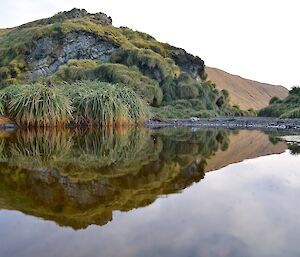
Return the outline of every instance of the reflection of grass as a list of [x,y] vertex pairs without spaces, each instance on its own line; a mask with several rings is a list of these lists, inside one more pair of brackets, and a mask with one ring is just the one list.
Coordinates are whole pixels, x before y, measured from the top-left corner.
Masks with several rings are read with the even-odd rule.
[[227,133],[214,130],[197,131],[192,133],[187,129],[177,129],[175,135],[172,130],[165,130],[157,136],[144,129],[139,129],[133,127],[129,129],[121,128],[116,129],[110,128],[102,130],[91,129],[81,130],[25,130],[18,131],[14,139],[1,139],[0,144],[0,157],[3,162],[7,161],[11,165],[29,169],[50,167],[57,168],[62,174],[67,175],[75,179],[89,179],[99,177],[117,177],[127,173],[135,173],[144,165],[157,159],[159,154],[167,162],[177,162],[184,167],[188,166],[196,160],[208,158],[220,149],[223,150],[229,145]]
[[24,131],[19,131],[16,136],[15,140],[9,145],[10,158],[9,159],[10,163],[15,164],[22,167],[38,168],[50,165],[57,160],[65,158],[67,154],[70,150],[72,145],[72,139],[69,134],[64,131],[60,130],[39,130],[35,131],[29,130]]
[[14,138],[0,140],[0,157],[3,162],[7,162],[12,166],[30,169],[50,167],[59,169],[61,173],[77,179],[89,179],[101,176],[117,176],[125,172],[130,172],[156,158],[161,148],[159,144],[154,145],[152,140],[148,131],[144,129],[138,129],[133,127],[129,129],[124,128],[99,130],[94,129],[78,130],[61,130],[57,129],[47,130],[23,130],[19,131]]
[[63,159],[55,164],[62,168],[63,173],[75,177],[90,173],[105,176],[118,176],[118,174],[126,172],[131,169],[134,170],[138,166],[140,167],[145,162],[157,155],[156,151],[153,145],[149,134],[146,130],[131,128],[132,129],[102,130],[90,130],[83,135],[81,131],[77,131],[77,135],[73,138],[74,146],[64,161]]

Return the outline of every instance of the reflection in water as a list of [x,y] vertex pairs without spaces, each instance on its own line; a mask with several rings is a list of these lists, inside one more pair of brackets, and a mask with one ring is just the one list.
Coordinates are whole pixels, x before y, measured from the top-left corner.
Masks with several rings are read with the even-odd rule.
[[154,133],[144,129],[130,129],[132,130],[102,131],[97,130],[79,131],[18,131],[14,136],[1,139],[1,159],[0,186],[1,208],[19,210],[25,213],[52,220],[63,226],[70,226],[75,229],[84,228],[91,224],[103,225],[112,219],[112,214],[114,210],[126,211],[148,205],[161,195],[175,193],[198,181],[203,178],[207,160],[219,150],[226,150],[229,144],[229,133],[225,131],[203,130],[191,133],[189,129],[173,130],[168,129]]
[[[300,225],[297,204],[300,195],[299,157],[290,155],[285,142],[269,141],[269,135],[255,131],[246,131],[234,132],[214,130],[166,129],[153,131],[133,128],[129,130],[105,131],[92,130],[82,131],[77,130],[63,131],[19,131],[10,135],[0,135],[0,256],[35,257],[71,256],[75,257],[90,256],[120,256],[124,257],[141,256],[231,256],[299,256],[298,243]],[[171,197],[159,198],[163,194]],[[255,158],[266,155],[270,157]]]
[[271,142],[275,145],[279,142],[284,141],[282,142],[286,142],[291,155],[299,155],[300,153],[300,148],[299,135],[297,132],[289,131],[283,132],[285,131],[277,131],[275,132],[270,132],[268,133],[270,142]]

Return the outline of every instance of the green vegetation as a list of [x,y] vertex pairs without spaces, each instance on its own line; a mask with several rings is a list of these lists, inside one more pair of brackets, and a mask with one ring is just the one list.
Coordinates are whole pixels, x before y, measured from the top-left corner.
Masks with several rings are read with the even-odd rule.
[[125,64],[127,66],[137,66],[143,74],[148,76],[153,79],[159,82],[168,77],[174,78],[178,76],[180,72],[179,68],[171,58],[165,58],[160,55],[149,49],[130,48],[126,49],[121,47],[117,52],[112,55],[111,60],[113,62]]
[[49,86],[41,84],[37,84],[17,86],[11,86],[0,91],[0,97],[4,114],[14,120],[18,125],[28,127],[42,127],[65,126],[70,123],[77,125],[84,125],[102,127],[112,126],[115,127],[122,126],[126,124],[137,124],[142,122],[150,117],[150,113],[145,103],[131,89],[116,85],[98,82],[84,81],[70,85],[66,84],[60,87]]
[[241,111],[238,106],[231,106],[230,101],[229,94],[227,90],[218,91],[215,84],[210,81],[200,83],[195,81],[187,73],[182,73],[177,80],[166,80],[162,87],[164,98],[163,106],[159,108],[154,108],[152,109],[155,116],[162,118],[168,117],[169,118],[180,118],[199,117],[206,118],[220,116],[256,116],[255,110]]
[[8,108],[8,113],[10,117],[13,117],[17,124],[22,125],[29,127],[41,127],[56,126],[65,125],[71,118],[72,108],[70,99],[59,92],[58,88],[52,88],[39,84],[35,84],[31,85],[25,85],[18,87],[19,92],[11,97]]
[[258,115],[261,116],[269,117],[290,118],[300,118],[300,87],[295,87],[290,90],[289,95],[289,96],[282,100],[278,99],[277,97],[273,97],[270,101],[269,106],[259,111]]
[[74,108],[75,122],[81,124],[86,124],[99,126],[122,126],[128,124],[139,124],[150,118],[151,114],[146,105],[138,96],[135,92],[128,88],[116,85],[100,82],[84,81],[86,82],[78,82],[74,84],[61,87],[61,90],[72,99],[73,106]]
[[154,108],[152,108],[153,115],[162,118],[179,118],[200,117],[213,117],[221,115],[244,116],[252,116],[256,115],[255,110],[241,111],[238,106],[231,106],[229,94],[227,90],[218,91],[215,84],[210,81],[201,83],[193,79],[186,73],[181,73],[178,77],[174,76],[168,76],[159,83],[155,80],[148,77],[141,73],[139,69],[135,66],[128,67],[122,64],[110,63],[103,63],[90,60],[71,60],[65,65],[61,66],[57,72],[45,80],[58,85],[62,84],[66,81],[72,83],[82,80],[104,81],[112,83],[118,83],[130,87]]
[[224,90],[220,91],[216,90],[216,85],[209,81],[201,83],[193,79],[186,73],[182,73],[177,77],[168,76],[159,83],[155,80],[143,75],[136,66],[132,66],[128,67],[122,64],[108,63],[101,63],[89,60],[72,60],[66,65],[61,66],[59,70],[47,80],[55,84],[61,84],[65,81],[69,82],[73,82],[86,79],[104,81],[112,83],[119,83],[132,88],[136,92],[147,102],[154,107],[152,111],[154,115],[163,118],[187,118],[192,116],[197,117],[212,117],[222,115],[244,116],[248,115],[252,116],[256,114],[254,110],[245,111],[241,111],[238,106],[231,106],[229,102],[230,100],[228,91]]
[[125,85],[131,88],[145,100],[145,101],[154,106],[160,105],[163,97],[162,92],[157,82],[144,75],[138,70],[133,67],[128,67],[124,65],[120,64],[110,63],[99,63],[95,61],[89,60],[71,60],[65,65],[61,66],[57,72],[50,78],[51,83],[58,84],[62,84],[66,82],[72,83],[77,81],[84,80],[102,81],[114,84],[120,84]]
[[153,71],[156,66],[162,74],[165,75],[179,70],[172,60],[168,58],[171,54],[170,45],[158,42],[147,34],[133,31],[127,28],[117,28],[112,26],[104,25],[97,23],[95,15],[88,14],[78,10],[79,14],[74,14],[75,18],[69,17],[68,12],[60,13],[48,19],[44,19],[29,23],[13,29],[7,32],[6,30],[0,31],[0,85],[4,86],[10,84],[14,84],[19,82],[23,82],[26,78],[26,71],[29,65],[27,61],[26,56],[35,45],[38,40],[44,37],[49,36],[63,37],[71,32],[86,32],[90,34],[112,43],[119,48],[118,54],[114,56],[115,61],[130,63],[130,59],[125,58],[129,51],[133,57],[134,55],[139,65],[143,65],[144,61],[148,62],[150,60],[152,64],[147,67]]
[[[134,31],[125,27],[112,27],[110,18],[101,13],[95,14],[89,14],[84,10],[74,9],[68,12],[59,13],[50,18],[36,21],[8,30],[0,30],[0,87],[7,91],[2,98],[6,113],[15,118],[21,123],[25,124],[25,117],[30,118],[29,124],[39,123],[64,124],[71,112],[68,106],[60,106],[63,110],[58,110],[57,118],[49,121],[48,114],[36,110],[40,116],[37,121],[32,120],[33,113],[23,113],[24,102],[18,106],[17,101],[22,101],[21,94],[17,93],[20,97],[14,101],[16,110],[4,103],[19,90],[16,85],[28,84],[30,79],[31,62],[28,57],[40,39],[47,37],[62,39],[74,32],[94,37],[102,42],[110,43],[114,49],[105,62],[83,59],[88,57],[80,56],[75,60],[70,60],[48,76],[37,79],[39,84],[54,85],[56,91],[63,92],[65,97],[69,97],[62,88],[66,89],[65,82],[71,84],[75,83],[74,87],[78,87],[77,81],[84,81],[83,84],[102,82],[117,84],[112,91],[122,88],[130,88],[151,106],[153,115],[163,118],[177,118],[225,116],[226,115],[237,116],[256,115],[253,110],[241,111],[238,106],[231,106],[228,91],[218,91],[215,85],[209,81],[204,82],[205,74],[203,61],[184,52],[185,51],[157,41],[151,36],[145,33]],[[81,94],[88,91],[89,94],[75,98],[71,97],[73,110],[72,115],[76,112],[75,120],[85,121],[91,119],[97,123],[104,117],[110,119],[106,122],[111,125],[114,116],[121,124],[126,120],[144,120],[144,118],[132,117],[132,113],[126,114],[127,110],[120,108],[125,105],[116,101],[110,108],[109,114],[100,114],[104,97],[101,92],[80,89]],[[49,63],[55,62],[56,52],[49,56]],[[111,99],[114,93],[105,91]],[[137,115],[150,116],[143,111]],[[6,88],[7,86],[12,87],[11,91]],[[99,110],[92,114],[91,110]],[[81,103],[75,100],[81,98]],[[140,104],[136,109],[142,109]],[[51,89],[47,89],[51,95]]]

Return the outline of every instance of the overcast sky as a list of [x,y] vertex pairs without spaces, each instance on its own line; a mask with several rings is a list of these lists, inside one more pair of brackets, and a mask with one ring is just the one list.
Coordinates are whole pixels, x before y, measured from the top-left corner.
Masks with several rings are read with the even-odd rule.
[[185,49],[193,54],[201,57],[208,66],[220,68],[231,73],[255,80],[276,84],[280,84],[289,87],[300,84],[300,35],[299,31],[300,21],[300,0],[294,0],[184,0],[154,0],[148,1],[136,0],[9,0],[1,0],[0,23],[0,28],[16,26],[37,19],[51,16],[57,12],[72,9],[73,7],[84,8],[90,12],[104,12],[113,18],[113,25],[118,26],[126,26],[136,30],[147,32],[161,41],[166,42]]

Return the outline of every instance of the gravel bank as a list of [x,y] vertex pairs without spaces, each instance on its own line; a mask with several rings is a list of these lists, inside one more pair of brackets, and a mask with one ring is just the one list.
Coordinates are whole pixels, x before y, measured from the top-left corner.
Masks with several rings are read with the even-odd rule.
[[300,131],[300,119],[282,119],[276,118],[254,117],[218,117],[214,118],[201,118],[179,119],[168,119],[160,120],[156,119],[150,120],[145,124],[149,128],[174,127],[183,127],[216,128],[239,129],[247,129],[270,130],[287,130]]

